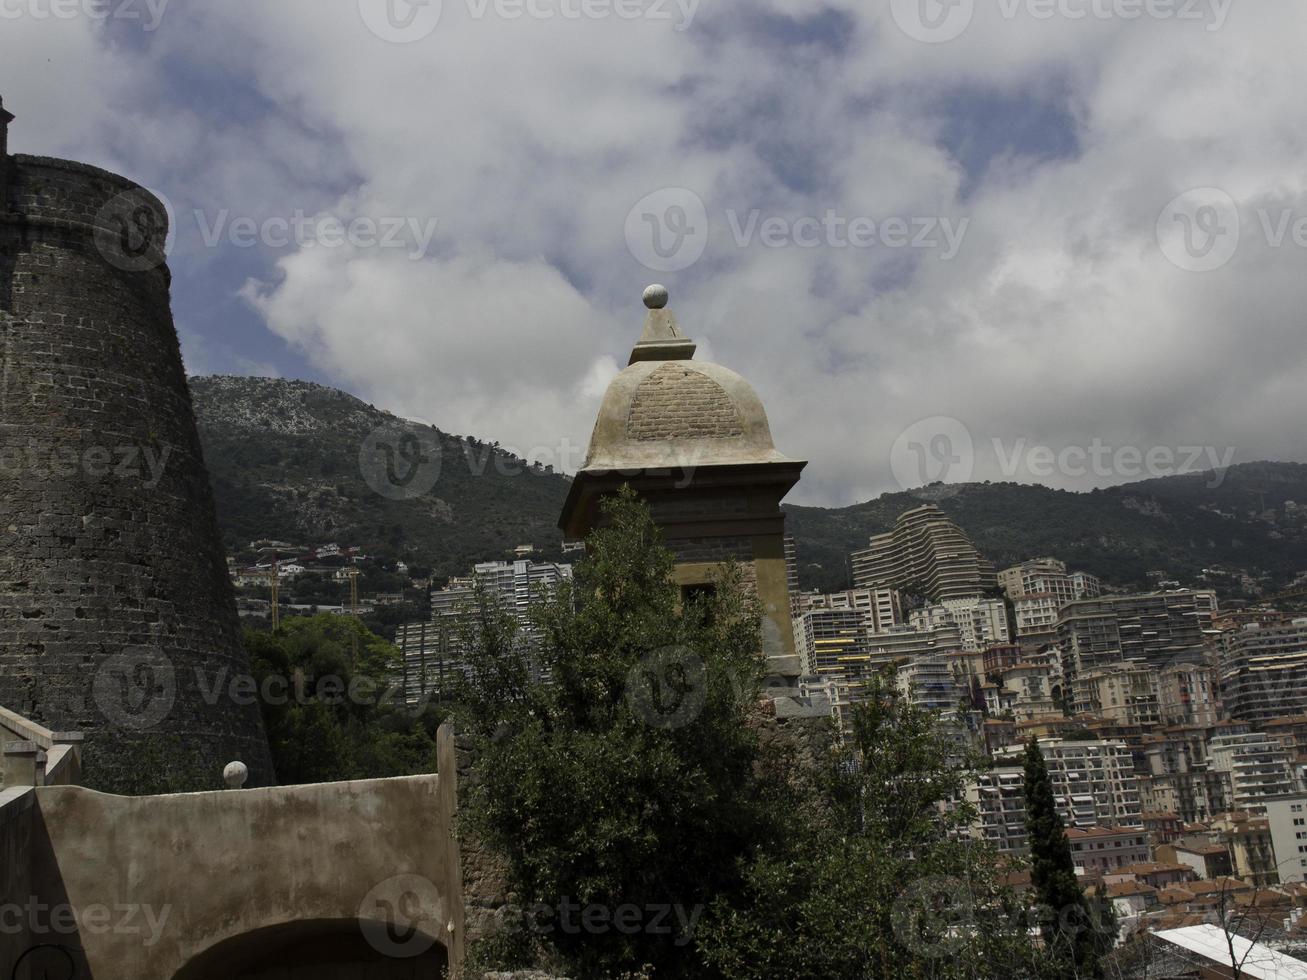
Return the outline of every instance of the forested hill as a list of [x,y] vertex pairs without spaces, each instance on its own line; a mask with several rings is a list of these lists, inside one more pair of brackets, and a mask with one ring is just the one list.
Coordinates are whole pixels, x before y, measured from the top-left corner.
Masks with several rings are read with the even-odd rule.
[[[422,427],[440,447],[440,472],[428,491],[412,499],[391,499],[374,491],[360,468],[360,448],[371,432],[401,420],[344,392],[312,383],[259,378],[197,377],[189,381],[225,540],[234,552],[261,538],[361,545],[375,555],[408,558],[443,575],[462,574],[476,561],[506,558],[518,544],[534,544],[542,555],[561,556],[557,519],[570,482],[566,476],[538,469],[472,436],[462,437]],[[1120,586],[1143,586],[1151,569],[1192,584],[1204,568],[1218,567],[1259,578],[1273,590],[1307,569],[1307,464],[1257,463],[1232,467],[1218,483],[1210,474],[1159,479],[1091,493],[1069,493],[1026,484],[973,484],[953,487],[937,501],[999,567],[1033,556],[1053,555]],[[847,554],[890,526],[898,514],[923,502],[920,496],[895,492],[855,506],[833,509],[787,506],[788,526],[796,538],[803,587],[840,588],[847,584]]]

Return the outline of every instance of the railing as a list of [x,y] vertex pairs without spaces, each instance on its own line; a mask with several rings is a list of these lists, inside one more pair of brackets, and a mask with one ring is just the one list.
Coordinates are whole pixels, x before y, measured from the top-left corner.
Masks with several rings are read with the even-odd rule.
[[76,784],[80,779],[80,756],[83,737],[80,733],[54,732],[0,705],[0,789],[35,786]]

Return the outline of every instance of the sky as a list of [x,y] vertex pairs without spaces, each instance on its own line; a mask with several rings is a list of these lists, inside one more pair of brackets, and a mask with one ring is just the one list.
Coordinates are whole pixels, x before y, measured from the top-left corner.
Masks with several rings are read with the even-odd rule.
[[765,403],[779,450],[810,462],[791,502],[839,506],[934,480],[1016,480],[1078,490],[1262,459],[1307,461],[1307,99],[1307,6],[1296,0],[228,0],[0,0],[0,95],[14,115],[9,151],[75,158],[129,176],[165,199],[173,216],[173,306],[188,372],[277,376],[329,383],[400,415],[501,444],[571,472],[580,466],[601,395],[641,331],[644,287],[658,281],[699,353],[749,378]]

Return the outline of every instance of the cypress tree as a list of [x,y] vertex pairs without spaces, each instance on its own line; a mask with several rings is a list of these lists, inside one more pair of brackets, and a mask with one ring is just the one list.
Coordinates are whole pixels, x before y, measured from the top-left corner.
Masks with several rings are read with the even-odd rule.
[[1043,755],[1036,740],[1032,737],[1027,746],[1024,759],[1024,787],[1033,885],[1041,913],[1041,934],[1048,949],[1066,961],[1076,977],[1094,977],[1102,975],[1097,955],[1101,943],[1090,914],[1088,902],[1076,876],[1074,863],[1062,820],[1057,810],[1051,782]]

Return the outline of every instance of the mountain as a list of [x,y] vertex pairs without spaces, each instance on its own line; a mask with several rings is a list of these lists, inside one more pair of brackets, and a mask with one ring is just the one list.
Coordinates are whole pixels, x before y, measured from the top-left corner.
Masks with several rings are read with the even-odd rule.
[[[474,562],[508,557],[515,546],[530,543],[545,557],[561,558],[561,537],[556,525],[570,478],[534,467],[488,443],[405,422],[344,392],[307,382],[255,378],[196,377],[189,382],[225,541],[234,553],[265,537],[309,544],[359,544],[371,553],[431,567],[436,575],[464,574]],[[788,528],[795,536],[803,588],[845,588],[848,552],[865,546],[870,535],[889,529],[897,515],[928,500],[938,503],[1000,568],[1029,557],[1054,555],[1117,586],[1143,588],[1150,570],[1196,585],[1204,568],[1223,568],[1230,576],[1207,578],[1225,592],[1237,591],[1245,574],[1273,592],[1307,569],[1307,464],[1254,463],[1231,467],[1219,480],[1211,473],[1162,478],[1083,494],[1013,483],[971,484],[884,495],[868,502],[838,509],[787,506]],[[403,476],[408,458],[404,446],[391,446],[395,426],[411,428],[427,451],[421,494],[403,500],[372,460],[386,460]]]
[[[197,377],[189,379],[197,423],[214,491],[220,526],[228,549],[238,553],[260,538],[307,544],[361,545],[367,553],[431,567],[435,575],[465,574],[474,562],[507,558],[515,546],[532,543],[546,557],[561,558],[561,534],[556,525],[570,478],[531,465],[489,444],[400,419],[344,392],[308,382],[238,377]],[[397,428],[415,434],[424,445],[426,462],[418,464],[418,481],[404,491],[426,490],[408,500],[392,488],[368,451],[376,446],[382,460]],[[403,446],[390,456],[401,474],[406,464]]]
[[[849,551],[866,546],[868,536],[888,530],[899,513],[927,502],[937,503],[969,535],[980,551],[1002,568],[1031,557],[1054,556],[1120,587],[1145,588],[1149,571],[1165,571],[1168,578],[1190,584],[1209,582],[1226,594],[1241,592],[1240,580],[1245,574],[1270,591],[1282,588],[1307,569],[1307,465],[1263,462],[1233,466],[1222,474],[1206,473],[1161,478],[1085,493],[1052,490],[1042,486],[1011,483],[969,484],[882,495],[874,501],[838,509],[788,506],[787,528],[795,536],[802,580],[817,588],[838,588],[847,578],[846,561]],[[1220,567],[1229,574],[1201,578],[1203,570]]]

